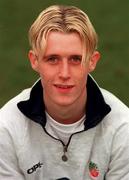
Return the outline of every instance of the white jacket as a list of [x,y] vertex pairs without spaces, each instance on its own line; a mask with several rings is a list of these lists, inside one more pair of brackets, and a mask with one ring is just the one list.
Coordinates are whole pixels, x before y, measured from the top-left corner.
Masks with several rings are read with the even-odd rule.
[[[129,109],[119,100],[113,95],[107,91],[99,88],[93,80],[89,77],[87,86],[88,96],[88,100],[86,108],[86,118],[84,131],[73,134],[70,138],[67,146],[65,149],[63,142],[52,137],[46,131],[45,126],[46,122],[44,109],[45,110],[43,102],[41,101],[43,92],[40,81],[35,84],[33,88],[27,89],[11,100],[0,110],[0,180],[70,180],[92,180],[90,179],[99,180],[129,180]],[[65,153],[64,161],[61,159]],[[66,162],[65,156],[68,158]]]

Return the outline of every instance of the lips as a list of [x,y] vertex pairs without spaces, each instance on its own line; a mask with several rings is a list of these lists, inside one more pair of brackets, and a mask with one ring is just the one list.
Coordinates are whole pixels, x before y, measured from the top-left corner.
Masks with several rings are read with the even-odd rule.
[[55,85],[55,87],[65,89],[73,88],[75,86],[73,85],[63,85],[57,84],[59,85]]
[[65,89],[73,88],[75,86],[73,85],[66,85],[56,84],[55,87]]
[[57,85],[53,85],[55,86],[57,91],[61,93],[66,93],[64,94],[69,93],[71,92],[71,91],[74,87],[74,85],[68,85],[56,84]]

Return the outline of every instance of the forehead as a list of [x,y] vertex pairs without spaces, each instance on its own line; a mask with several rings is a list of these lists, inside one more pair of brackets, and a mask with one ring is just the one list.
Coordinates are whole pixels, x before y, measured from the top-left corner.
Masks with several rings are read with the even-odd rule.
[[75,32],[67,33],[53,31],[49,33],[46,40],[46,45],[45,54],[54,53],[73,53],[73,52],[78,54],[82,54],[83,44],[82,46],[82,41],[78,33]]

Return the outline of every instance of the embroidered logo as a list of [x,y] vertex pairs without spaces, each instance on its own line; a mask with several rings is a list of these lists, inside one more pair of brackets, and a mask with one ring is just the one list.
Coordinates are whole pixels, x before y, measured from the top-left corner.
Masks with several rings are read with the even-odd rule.
[[89,173],[91,178],[95,180],[99,177],[100,174],[97,164],[93,163],[95,162],[90,161],[89,166]]
[[31,174],[37,170],[37,168],[41,168],[43,164],[39,162],[40,163],[35,164],[35,165],[26,171],[28,172],[26,173]]

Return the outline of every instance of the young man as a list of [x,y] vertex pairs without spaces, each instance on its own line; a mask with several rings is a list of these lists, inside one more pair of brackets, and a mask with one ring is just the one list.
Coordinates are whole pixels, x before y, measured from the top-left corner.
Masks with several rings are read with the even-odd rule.
[[29,32],[29,38],[32,49],[29,52],[29,57],[32,68],[39,73],[40,79],[34,84],[32,88],[25,90],[6,104],[0,111],[0,180],[55,180],[59,179],[82,180],[88,180],[92,179],[97,180],[129,180],[129,109],[119,100],[112,94],[98,86],[90,74],[95,68],[101,54],[97,50],[97,35],[87,15],[79,9],[75,7],[60,6],[56,5],[48,8],[41,12],[41,13],[32,25]]

